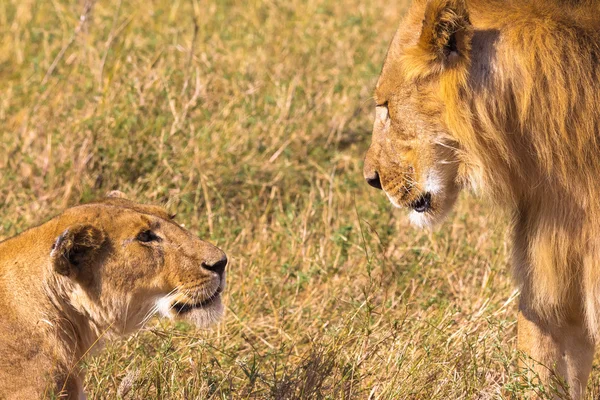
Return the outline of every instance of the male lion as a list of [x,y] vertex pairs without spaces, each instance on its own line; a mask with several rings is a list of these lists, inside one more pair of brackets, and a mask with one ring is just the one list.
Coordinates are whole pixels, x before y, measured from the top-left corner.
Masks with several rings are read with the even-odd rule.
[[440,221],[452,207],[461,187],[471,187],[509,208],[514,218],[513,233],[514,272],[521,291],[518,322],[518,347],[540,363],[535,370],[545,385],[552,386],[555,372],[568,383],[570,397],[582,398],[591,368],[595,341],[600,337],[600,170],[600,3],[591,1],[493,0],[416,0],[393,38],[375,91],[376,111],[372,142],[365,159],[364,175],[369,184],[384,191],[394,206],[411,208],[410,218],[416,225],[431,226]]
[[99,340],[133,332],[158,311],[169,318],[180,317],[202,327],[219,320],[223,310],[220,294],[224,287],[226,256],[221,250],[197,238],[173,221],[162,208],[134,203],[123,198],[108,198],[99,202],[71,208],[49,221],[0,243],[0,308],[2,315],[0,322],[0,398],[23,399],[45,398],[53,393],[61,398],[85,399],[82,389],[82,377],[78,374],[77,363]]

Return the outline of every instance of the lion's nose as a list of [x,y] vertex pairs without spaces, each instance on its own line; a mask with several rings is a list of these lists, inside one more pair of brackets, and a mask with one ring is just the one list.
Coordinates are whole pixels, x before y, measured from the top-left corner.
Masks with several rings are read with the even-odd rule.
[[222,258],[219,260],[215,262],[205,262],[201,265],[208,270],[216,273],[220,276],[223,276],[226,266],[228,261],[226,255],[223,254]]
[[368,184],[373,187],[377,189],[382,189],[382,187],[379,175],[377,171],[374,171],[372,175],[365,175],[365,178]]

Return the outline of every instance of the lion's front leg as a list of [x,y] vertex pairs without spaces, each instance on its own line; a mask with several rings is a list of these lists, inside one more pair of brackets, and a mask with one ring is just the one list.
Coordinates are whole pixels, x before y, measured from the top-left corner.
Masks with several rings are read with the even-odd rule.
[[554,393],[556,398],[569,398],[565,396],[567,390],[572,400],[582,399],[584,394],[593,359],[594,346],[585,329],[583,318],[576,320],[564,320],[552,322],[529,309],[523,300],[521,301],[518,319],[518,349],[527,356],[519,361],[520,368],[525,368],[529,379],[539,379],[547,393]]

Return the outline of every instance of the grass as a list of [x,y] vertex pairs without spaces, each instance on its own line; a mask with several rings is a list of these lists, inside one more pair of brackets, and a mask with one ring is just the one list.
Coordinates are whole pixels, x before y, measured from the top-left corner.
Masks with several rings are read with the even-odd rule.
[[[387,47],[407,2],[348,0],[231,1],[177,0],[84,2],[24,0],[0,1],[0,238],[8,237],[69,207],[117,189],[140,201],[169,205],[189,229],[225,249],[230,257],[226,319],[211,331],[198,332],[185,325],[156,320],[148,329],[125,340],[109,344],[102,353],[83,362],[89,399],[233,399],[474,399],[522,398],[526,389],[543,389],[517,378],[515,348],[517,295],[510,279],[505,217],[497,211],[466,194],[444,226],[432,233],[411,228],[403,211],[394,211],[385,198],[362,182],[362,158],[369,144],[373,104],[371,96]],[[595,367],[587,396],[594,399],[600,392],[600,377]]]

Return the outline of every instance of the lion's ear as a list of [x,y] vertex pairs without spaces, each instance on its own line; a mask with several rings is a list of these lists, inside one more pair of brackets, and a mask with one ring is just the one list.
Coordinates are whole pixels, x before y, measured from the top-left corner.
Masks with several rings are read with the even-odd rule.
[[76,277],[81,268],[91,260],[100,248],[106,239],[104,231],[94,226],[87,224],[82,224],[69,227],[56,239],[52,247],[50,255],[54,269],[58,274]]
[[418,44],[419,49],[427,54],[431,61],[436,61],[441,63],[445,66],[451,65],[461,60],[468,60],[471,47],[471,39],[473,35],[473,28],[470,22],[465,0],[429,0],[426,5],[422,28]]

